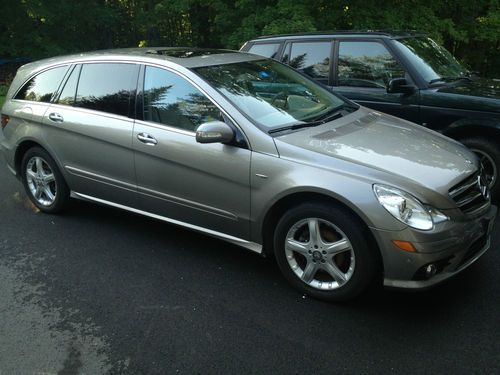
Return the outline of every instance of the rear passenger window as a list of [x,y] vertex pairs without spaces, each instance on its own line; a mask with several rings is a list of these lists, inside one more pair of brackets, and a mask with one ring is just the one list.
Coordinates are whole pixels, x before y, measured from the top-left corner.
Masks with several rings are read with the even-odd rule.
[[278,52],[280,46],[279,42],[275,44],[256,44],[252,45],[248,51],[248,52],[270,58],[275,58]]
[[77,86],[80,70],[80,64],[74,68],[66,82],[57,101],[58,105],[59,104],[73,105],[75,100]]
[[69,66],[62,66],[45,71],[39,74],[27,82],[17,94],[14,99],[26,100],[38,102],[49,102],[59,86]]
[[220,111],[207,97],[188,81],[174,73],[163,69],[152,67],[146,67],[144,83],[144,120],[163,124],[183,129],[194,132],[202,123],[219,120],[224,121]]
[[134,96],[138,75],[139,66],[134,64],[108,63],[97,63],[95,64],[85,64],[82,66],[77,91],[75,106],[125,116],[129,116],[129,102]]
[[328,78],[329,78],[332,42],[296,42],[288,45],[282,60],[289,65],[301,71],[311,77],[325,84],[328,84]]

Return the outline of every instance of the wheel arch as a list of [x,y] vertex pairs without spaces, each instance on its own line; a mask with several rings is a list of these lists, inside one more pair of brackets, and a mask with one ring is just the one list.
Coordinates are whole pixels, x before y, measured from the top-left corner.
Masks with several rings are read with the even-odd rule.
[[28,150],[34,147],[39,147],[44,150],[50,155],[57,165],[60,171],[64,176],[64,171],[58,159],[54,155],[50,148],[45,146],[43,143],[37,140],[29,138],[30,139],[25,139],[20,142],[16,148],[16,151],[14,157],[14,165],[16,173],[20,176],[21,174],[21,167],[22,161],[24,156]]
[[28,150],[34,147],[39,147],[45,149],[40,143],[30,139],[28,139],[23,141],[17,146],[14,158],[14,166],[16,171],[20,176],[21,174],[21,164],[24,156]]
[[443,134],[454,139],[459,140],[466,137],[495,137],[500,142],[500,119],[461,119],[449,125],[443,132]]
[[355,220],[359,222],[371,243],[375,245],[377,253],[381,261],[381,252],[377,242],[370,230],[366,219],[362,213],[354,209],[344,202],[337,198],[322,192],[304,191],[292,192],[280,198],[271,205],[267,211],[262,222],[261,230],[263,245],[263,253],[268,256],[272,256],[273,252],[273,240],[274,230],[269,229],[275,228],[279,220],[286,211],[291,208],[305,202],[312,202],[330,204],[335,205],[352,214]]

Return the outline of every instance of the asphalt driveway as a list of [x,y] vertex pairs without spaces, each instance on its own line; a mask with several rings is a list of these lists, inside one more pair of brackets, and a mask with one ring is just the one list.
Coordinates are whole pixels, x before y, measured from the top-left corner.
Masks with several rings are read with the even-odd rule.
[[181,228],[113,209],[76,201],[65,215],[51,216],[39,213],[29,204],[20,184],[0,161],[0,374],[97,374],[104,373],[149,374],[338,374],[406,374],[411,373],[500,374],[500,220],[496,228],[491,250],[468,270],[452,280],[428,292],[410,293],[387,291],[347,304],[329,304],[302,296],[288,286],[273,262],[234,246]]

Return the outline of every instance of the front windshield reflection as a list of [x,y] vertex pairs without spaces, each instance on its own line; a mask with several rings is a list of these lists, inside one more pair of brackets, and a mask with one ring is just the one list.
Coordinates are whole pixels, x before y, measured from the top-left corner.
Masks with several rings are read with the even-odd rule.
[[417,38],[405,38],[395,41],[400,50],[411,62],[427,82],[435,81],[441,78],[458,78],[466,76],[467,70],[444,48],[440,46],[430,38],[421,37]]
[[249,118],[266,130],[270,130],[293,124],[303,124],[312,122],[346,103],[343,100],[321,86],[284,65],[271,60],[260,60],[196,68],[195,71],[223,94],[242,112]]

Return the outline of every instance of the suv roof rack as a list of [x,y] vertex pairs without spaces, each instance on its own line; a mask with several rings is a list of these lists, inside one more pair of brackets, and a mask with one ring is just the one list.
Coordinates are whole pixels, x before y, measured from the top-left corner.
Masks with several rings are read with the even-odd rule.
[[337,31],[319,31],[296,33],[278,34],[274,35],[260,36],[252,40],[268,39],[273,38],[296,36],[317,36],[340,35],[370,35],[394,37],[422,36],[427,34],[414,30],[339,30]]

